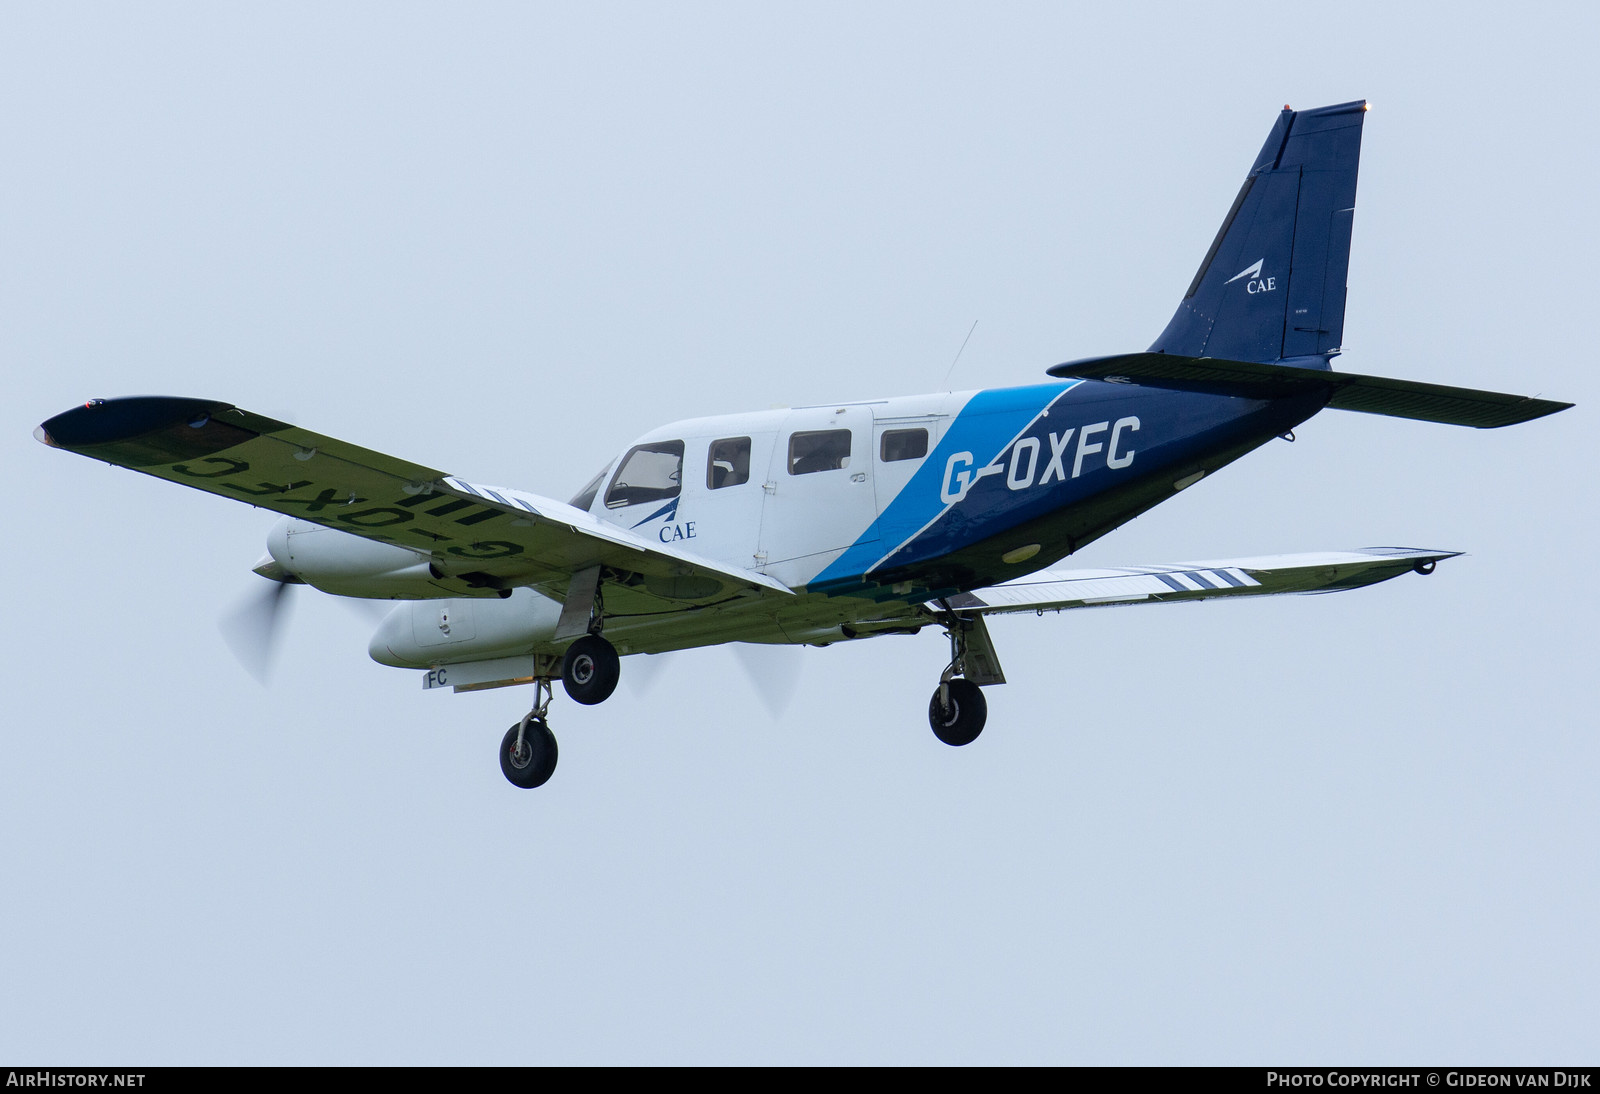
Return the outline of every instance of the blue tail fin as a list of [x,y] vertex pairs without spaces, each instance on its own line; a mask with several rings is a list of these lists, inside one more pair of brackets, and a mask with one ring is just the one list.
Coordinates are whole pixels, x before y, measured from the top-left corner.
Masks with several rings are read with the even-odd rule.
[[1326,369],[1342,340],[1348,263],[1365,101],[1358,101],[1308,111],[1282,111],[1177,311],[1150,350],[1162,353],[1268,363],[1283,361]]

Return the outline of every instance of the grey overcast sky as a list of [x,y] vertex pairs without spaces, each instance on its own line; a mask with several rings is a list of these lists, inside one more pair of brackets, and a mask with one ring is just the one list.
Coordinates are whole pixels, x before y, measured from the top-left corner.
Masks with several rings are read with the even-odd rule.
[[[943,1063],[1588,1062],[1600,1057],[1595,682],[1595,317],[1600,19],[1593,4],[277,4],[0,5],[0,368],[5,369],[4,724],[0,731],[0,1060],[36,1063]],[[924,713],[946,651],[937,633],[788,653],[800,677],[795,701],[774,717],[725,649],[680,654],[591,710],[557,698],[561,769],[542,792],[513,791],[493,758],[528,689],[450,696],[366,659],[367,618],[315,593],[298,598],[274,682],[260,688],[219,641],[216,622],[249,592],[272,516],[36,445],[33,425],[91,396],[154,393],[215,397],[462,475],[565,497],[637,433],[679,417],[938,389],[971,322],[979,324],[951,380],[958,389],[1035,382],[1058,360],[1145,347],[1167,321],[1278,110],[1369,98],[1341,368],[1575,400],[1579,409],[1523,427],[1485,432],[1330,412],[1081,553],[1084,566],[1373,545],[1467,550],[1436,574],[1342,595],[1005,619],[993,629],[1011,684],[991,691],[989,729],[963,751],[933,741]]]

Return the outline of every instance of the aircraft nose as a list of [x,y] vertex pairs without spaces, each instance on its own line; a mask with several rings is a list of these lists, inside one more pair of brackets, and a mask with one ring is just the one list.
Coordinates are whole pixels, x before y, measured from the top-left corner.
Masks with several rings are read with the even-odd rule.
[[410,620],[411,603],[400,603],[395,606],[378,625],[370,640],[368,649],[369,657],[377,663],[393,667],[414,668],[426,663],[414,659],[417,651]]

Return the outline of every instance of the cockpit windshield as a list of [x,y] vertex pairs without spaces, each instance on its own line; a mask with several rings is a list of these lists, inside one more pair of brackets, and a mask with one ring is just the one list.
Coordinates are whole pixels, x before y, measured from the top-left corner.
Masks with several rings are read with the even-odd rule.
[[605,502],[608,509],[678,497],[681,488],[684,441],[653,442],[636,446],[625,455],[606,495]]
[[609,462],[570,500],[569,504],[586,512],[590,509],[601,485],[612,468],[613,464]]

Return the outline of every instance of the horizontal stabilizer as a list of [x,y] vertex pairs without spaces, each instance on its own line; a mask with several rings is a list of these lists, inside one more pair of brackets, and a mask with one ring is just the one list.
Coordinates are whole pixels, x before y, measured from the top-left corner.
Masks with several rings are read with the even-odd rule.
[[1438,561],[1456,556],[1459,552],[1402,548],[1369,548],[1364,550],[1271,556],[1151,567],[1092,570],[1043,570],[1020,579],[948,598],[949,608],[979,615],[1036,612],[1118,604],[1197,600],[1224,597],[1330,592],[1370,585],[1412,572],[1430,573]]
[[1134,353],[1069,362],[1047,369],[1052,376],[1133,384],[1141,386],[1256,399],[1269,399],[1303,394],[1321,388],[1328,392],[1327,406],[1338,409],[1479,428],[1495,428],[1529,421],[1572,407],[1570,403],[1502,393],[1296,366],[1154,353]]

